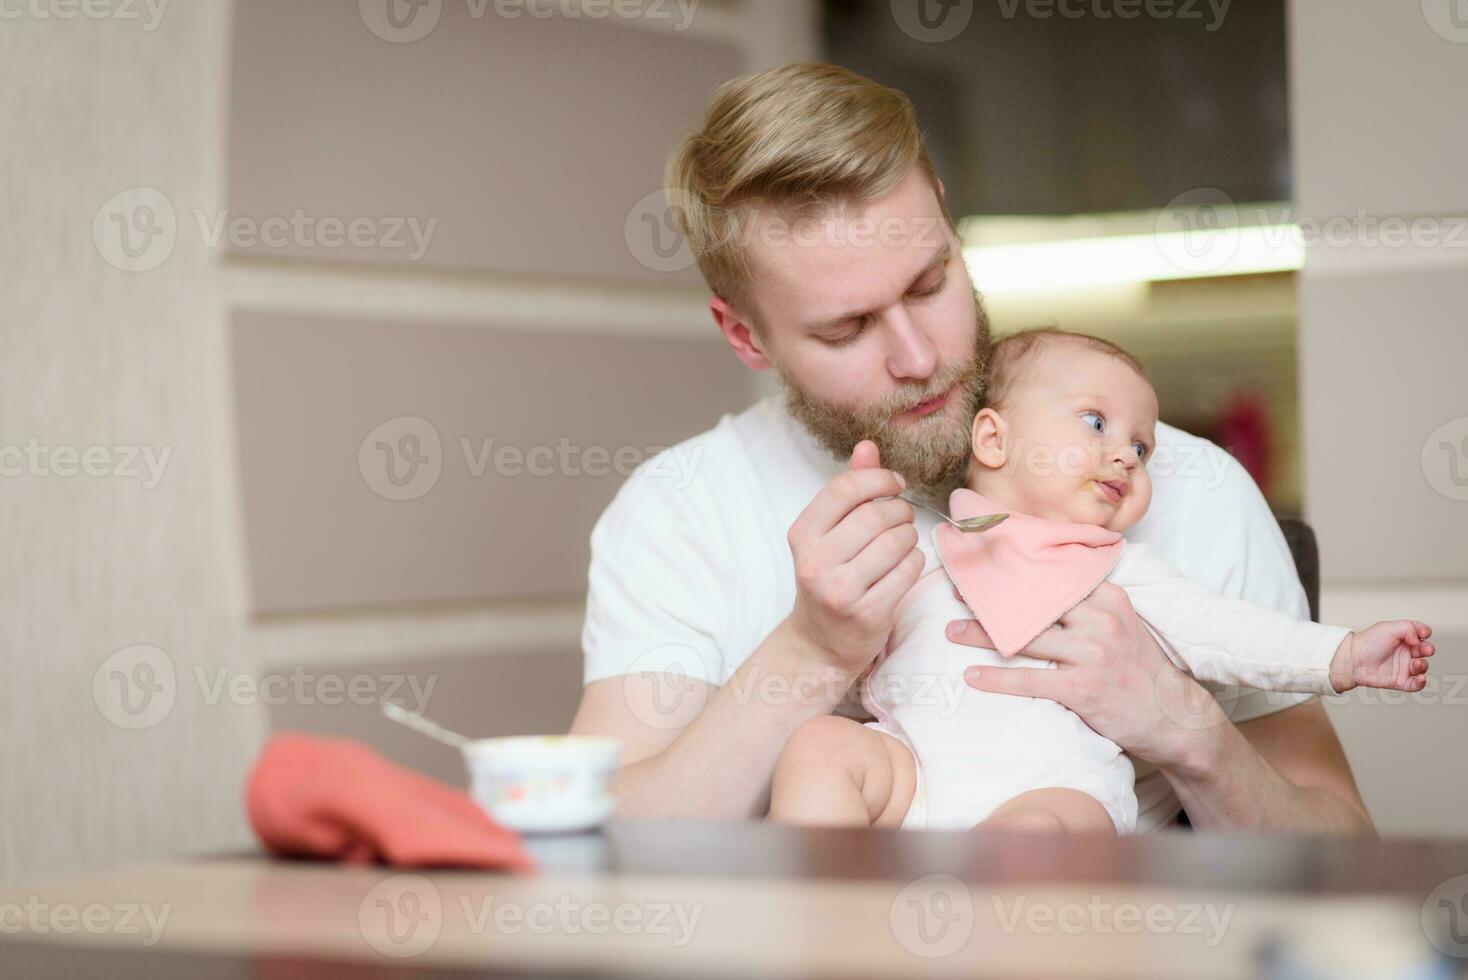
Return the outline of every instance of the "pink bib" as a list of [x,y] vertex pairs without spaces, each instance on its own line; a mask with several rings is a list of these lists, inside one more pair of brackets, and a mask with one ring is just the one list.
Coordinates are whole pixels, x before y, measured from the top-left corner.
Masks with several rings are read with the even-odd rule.
[[1124,545],[1121,533],[1093,525],[1054,521],[1014,512],[965,487],[951,492],[949,514],[955,519],[1008,512],[1009,518],[986,532],[965,533],[943,521],[935,529],[935,544],[945,570],[1001,655],[1012,657],[1097,587],[1120,559]]

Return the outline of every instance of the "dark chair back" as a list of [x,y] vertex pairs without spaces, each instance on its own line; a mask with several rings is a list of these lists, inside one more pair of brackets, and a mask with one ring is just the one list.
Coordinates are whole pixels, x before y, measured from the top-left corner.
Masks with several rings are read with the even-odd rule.
[[1311,621],[1320,622],[1319,604],[1320,600],[1320,573],[1318,547],[1316,537],[1310,526],[1302,520],[1291,518],[1279,518],[1278,522],[1291,551],[1300,578],[1307,596]]

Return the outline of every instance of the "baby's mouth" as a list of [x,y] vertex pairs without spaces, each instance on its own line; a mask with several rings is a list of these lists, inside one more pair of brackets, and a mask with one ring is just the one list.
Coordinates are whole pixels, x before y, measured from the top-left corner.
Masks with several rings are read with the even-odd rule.
[[1093,481],[1104,496],[1113,503],[1119,503],[1126,493],[1127,489],[1125,482],[1120,480],[1102,481]]

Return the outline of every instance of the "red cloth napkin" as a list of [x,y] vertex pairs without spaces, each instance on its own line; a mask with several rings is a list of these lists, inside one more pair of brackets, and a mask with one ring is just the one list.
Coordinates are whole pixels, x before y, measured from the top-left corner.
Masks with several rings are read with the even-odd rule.
[[246,809],[250,824],[263,845],[275,855],[316,857],[356,864],[380,861],[395,867],[454,867],[529,872],[535,867],[516,834],[493,821],[465,792],[391,763],[365,745],[349,739],[326,738],[297,733],[281,733],[266,743],[246,782]]

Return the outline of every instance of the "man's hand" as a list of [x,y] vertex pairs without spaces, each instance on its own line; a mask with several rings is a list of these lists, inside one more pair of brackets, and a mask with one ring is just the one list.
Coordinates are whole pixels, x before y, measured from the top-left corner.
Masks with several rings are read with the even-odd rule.
[[895,497],[904,488],[894,472],[880,468],[876,445],[865,440],[853,450],[850,469],[834,477],[792,524],[788,537],[795,563],[797,594],[791,611],[723,684],[653,672],[605,678],[588,683],[571,730],[575,734],[613,735],[623,741],[621,764],[612,786],[620,816],[668,819],[750,819],[767,811],[772,772],[791,734],[809,719],[831,714],[858,676],[886,646],[898,603],[920,576],[923,564],[911,505]]
[[[1093,593],[1059,619],[1059,628],[1047,629],[1019,653],[1055,663],[1055,669],[1012,667],[970,667],[964,673],[965,682],[978,690],[1055,700],[1076,712],[1091,727],[1137,757],[1161,767],[1188,765],[1187,752],[1199,740],[1178,735],[1197,735],[1225,722],[1227,718],[1209,693],[1173,665],[1136,614],[1123,588],[1104,581]],[[975,620],[954,620],[948,625],[948,638],[966,645],[992,648],[992,643]]]
[[856,675],[882,652],[894,625],[896,606],[921,575],[924,564],[911,504],[896,498],[906,484],[896,472],[880,468],[877,445],[866,439],[854,448],[849,469],[828,482],[794,522],[787,536],[794,562],[797,595],[788,622],[804,642],[824,657],[827,664]]

